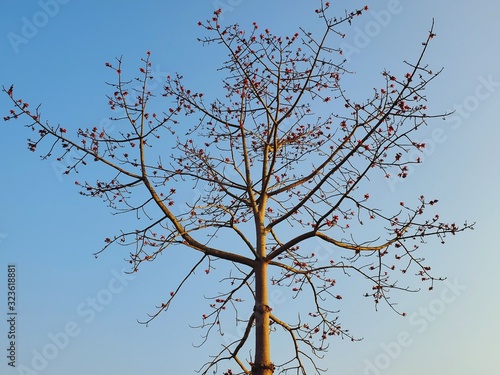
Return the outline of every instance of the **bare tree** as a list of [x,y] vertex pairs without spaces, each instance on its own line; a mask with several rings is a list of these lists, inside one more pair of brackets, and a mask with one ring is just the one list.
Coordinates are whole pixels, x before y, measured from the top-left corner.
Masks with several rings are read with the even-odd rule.
[[[328,2],[315,12],[324,24],[323,35],[314,35],[302,29],[290,37],[279,37],[255,24],[247,31],[236,25],[224,26],[219,23],[220,10],[200,26],[208,32],[202,43],[223,45],[229,56],[223,64],[225,97],[213,99],[185,87],[181,75],[166,78],[163,95],[171,108],[155,112],[149,109],[157,98],[147,88],[152,76],[149,51],[144,59],[138,79],[125,80],[120,57],[115,64],[105,63],[118,77],[108,98],[117,123],[114,133],[95,128],[78,129],[76,138],[68,138],[66,129],[43,120],[39,106],[31,112],[28,103],[14,97],[13,88],[2,90],[12,98],[13,108],[5,119],[30,118],[28,126],[38,135],[28,141],[29,150],[36,151],[43,140],[47,144],[41,158],[67,158],[67,175],[92,162],[106,166],[112,174],[95,182],[81,182],[81,194],[104,199],[114,211],[148,218],[146,225],[108,237],[102,251],[114,244],[130,248],[131,273],[138,271],[143,262],[150,262],[172,245],[188,248],[200,254],[200,259],[144,323],[167,311],[184,284],[196,271],[209,273],[221,259],[232,268],[224,280],[227,290],[212,297],[210,311],[203,315],[201,325],[207,336],[213,331],[223,332],[220,321],[231,316],[246,327],[242,335],[216,353],[201,369],[202,374],[218,371],[223,360],[235,361],[238,371],[226,370],[225,374],[269,375],[275,372],[304,374],[309,367],[316,373],[321,371],[317,360],[327,348],[331,335],[355,339],[338,321],[337,300],[343,298],[335,290],[335,275],[341,272],[359,276],[369,284],[367,295],[377,304],[384,301],[401,315],[387,294],[392,290],[417,290],[397,283],[397,274],[414,274],[431,289],[437,279],[416,250],[431,237],[444,242],[445,237],[473,226],[442,223],[437,214],[426,213],[438,200],[417,197],[414,204],[398,202],[392,207],[381,207],[370,200],[370,177],[395,175],[405,179],[410,164],[421,160],[403,161],[402,154],[426,146],[413,140],[413,134],[435,116],[426,114],[425,86],[438,75],[422,62],[429,43],[435,35],[431,27],[416,62],[405,62],[407,73],[399,76],[385,70],[371,97],[361,103],[348,99],[340,78],[348,72],[340,49],[330,46],[344,35],[338,29],[369,8],[360,9],[332,19],[327,14]],[[285,320],[269,306],[269,288],[287,288],[303,306],[296,321]],[[292,349],[281,363],[271,360],[271,336],[280,333],[289,336]],[[313,239],[338,248],[338,259],[321,260],[307,248]],[[195,201],[186,200],[179,190],[197,188],[200,194]],[[254,354],[244,358],[241,354],[254,339]]]

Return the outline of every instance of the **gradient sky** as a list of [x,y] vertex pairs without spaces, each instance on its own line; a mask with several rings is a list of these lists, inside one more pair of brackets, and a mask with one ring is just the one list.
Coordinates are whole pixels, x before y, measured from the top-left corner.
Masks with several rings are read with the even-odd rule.
[[[382,202],[425,194],[440,199],[440,215],[461,224],[466,220],[477,222],[476,229],[450,239],[445,246],[432,241],[422,250],[438,274],[448,277],[449,282],[437,285],[434,291],[397,296],[399,305],[408,315],[405,319],[384,308],[375,313],[373,304],[356,294],[345,296],[340,319],[363,341],[355,343],[344,340],[331,341],[331,349],[321,364],[331,374],[364,375],[392,375],[493,373],[498,370],[500,284],[497,274],[500,257],[498,242],[500,172],[498,163],[500,80],[500,3],[492,0],[467,1],[387,0],[378,1],[332,1],[331,14],[367,4],[371,11],[356,19],[343,42],[352,74],[349,90],[353,96],[370,97],[372,88],[381,82],[379,73],[385,68],[396,71],[404,70],[403,61],[416,59],[434,17],[436,36],[425,59],[434,69],[445,68],[441,76],[429,86],[427,93],[431,112],[457,111],[446,121],[436,120],[419,135],[428,144],[422,165],[416,167],[404,182],[375,185],[373,192]],[[184,291],[184,298],[146,328],[135,321],[143,319],[172,287],[193,259],[179,253],[158,260],[132,278],[123,276],[127,254],[113,247],[96,260],[92,254],[102,246],[104,238],[112,235],[125,225],[133,225],[132,218],[112,216],[103,202],[79,196],[74,176],[61,176],[61,165],[50,161],[42,162],[25,147],[29,133],[22,122],[0,123],[0,349],[0,373],[7,375],[28,373],[58,375],[111,374],[192,374],[216,350],[207,346],[197,350],[192,344],[200,343],[200,331],[188,327],[197,324],[207,303],[202,296],[217,291],[218,278],[196,278]],[[33,104],[43,102],[44,117],[71,130],[105,122],[109,114],[104,95],[108,93],[106,83],[114,78],[103,64],[123,54],[125,72],[135,72],[148,49],[152,52],[153,70],[159,78],[179,71],[191,85],[205,91],[217,90],[219,82],[209,79],[226,54],[218,47],[203,47],[195,39],[203,34],[196,22],[207,19],[218,6],[223,9],[223,22],[250,26],[253,20],[277,33],[294,33],[300,25],[315,31],[320,27],[313,13],[315,1],[305,0],[79,1],[45,0],[0,3],[0,84],[7,87],[14,82],[17,95]],[[5,356],[7,344],[6,297],[7,264],[16,263],[18,288],[17,365],[31,369],[31,373],[9,368]],[[54,353],[50,344],[65,331],[73,335]],[[296,306],[286,294],[274,302],[292,311]],[[11,108],[6,96],[0,96],[0,113],[4,117]],[[107,302],[104,306],[91,304],[94,298]],[[49,359],[41,361],[38,353],[44,352]]]

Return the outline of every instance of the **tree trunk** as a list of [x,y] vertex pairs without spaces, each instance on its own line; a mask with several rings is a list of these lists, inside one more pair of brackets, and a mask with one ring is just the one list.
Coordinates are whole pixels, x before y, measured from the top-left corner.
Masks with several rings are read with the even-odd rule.
[[269,317],[270,313],[270,308],[268,304],[268,283],[267,274],[268,262],[262,261],[255,266],[255,306],[254,308],[256,328],[255,333],[255,358],[254,363],[252,366],[252,375],[272,375],[274,371],[274,366],[271,361],[270,338],[270,321]]

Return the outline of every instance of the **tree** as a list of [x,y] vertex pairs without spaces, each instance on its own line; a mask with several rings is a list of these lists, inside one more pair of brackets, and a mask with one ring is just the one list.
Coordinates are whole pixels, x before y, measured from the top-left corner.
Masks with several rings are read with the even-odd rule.
[[[437,214],[426,214],[438,201],[420,196],[414,204],[396,202],[395,207],[380,207],[370,200],[370,179],[378,176],[407,178],[409,164],[421,162],[401,158],[403,153],[424,148],[425,144],[414,141],[414,134],[431,119],[447,114],[427,115],[425,87],[440,74],[429,69],[422,61],[434,34],[431,28],[415,63],[405,62],[407,72],[399,75],[384,70],[379,88],[364,102],[348,98],[341,79],[348,71],[340,49],[330,46],[332,39],[344,37],[339,28],[367,10],[368,6],[333,19],[327,15],[328,1],[315,11],[325,28],[319,37],[302,29],[290,37],[279,37],[255,24],[247,32],[237,25],[224,26],[219,23],[220,9],[208,21],[198,23],[210,35],[200,40],[204,45],[221,44],[229,54],[221,69],[228,74],[222,83],[226,96],[210,100],[202,93],[185,88],[181,74],[166,79],[163,95],[172,107],[161,113],[149,110],[157,99],[147,88],[152,77],[150,53],[145,54],[139,77],[128,81],[124,76],[121,57],[115,64],[105,63],[118,76],[108,97],[110,109],[115,112],[116,131],[96,128],[78,129],[76,138],[67,137],[67,128],[42,120],[40,105],[32,112],[28,103],[15,97],[13,87],[2,89],[11,99],[14,107],[4,120],[27,118],[36,137],[28,140],[28,148],[35,152],[43,141],[48,143],[41,159],[55,158],[68,161],[67,175],[88,164],[105,166],[112,173],[93,182],[77,182],[83,195],[102,198],[115,212],[147,217],[147,224],[105,239],[105,245],[96,255],[113,245],[130,247],[131,272],[137,272],[144,262],[150,262],[174,245],[200,253],[196,263],[145,323],[165,312],[180,293],[180,289],[196,271],[210,273],[221,260],[232,267],[223,281],[228,289],[214,296],[201,324],[207,336],[213,331],[223,332],[220,322],[232,313],[237,323],[246,325],[243,335],[221,349],[202,369],[202,373],[216,372],[224,360],[234,361],[240,374],[306,373],[307,368],[322,371],[315,357],[326,351],[332,335],[357,339],[339,323],[335,302],[343,297],[335,291],[335,273],[357,274],[371,285],[365,296],[373,298],[376,307],[382,301],[404,316],[388,298],[392,290],[410,291],[416,289],[398,284],[395,275],[413,273],[431,289],[437,279],[418,252],[419,245],[434,237],[443,242],[447,236],[473,227],[443,223]],[[269,305],[269,288],[288,288],[298,301],[307,301],[306,318],[299,314],[296,321],[283,320]],[[271,360],[271,334],[289,335],[292,352],[278,364]],[[325,261],[307,249],[313,239],[339,248],[338,258]],[[201,192],[196,202],[177,198],[181,189],[197,187]],[[240,355],[254,339],[254,356],[245,360]]]

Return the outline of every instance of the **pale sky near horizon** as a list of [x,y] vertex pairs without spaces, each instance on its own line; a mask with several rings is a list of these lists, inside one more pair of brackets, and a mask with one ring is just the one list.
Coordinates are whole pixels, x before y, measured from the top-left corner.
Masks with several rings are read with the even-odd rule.
[[[396,300],[408,315],[404,318],[384,308],[376,312],[371,301],[350,293],[346,282],[340,321],[364,341],[354,343],[340,339],[331,341],[331,349],[319,363],[334,375],[494,374],[498,370],[500,283],[496,276],[500,259],[498,243],[500,168],[498,162],[500,79],[500,3],[490,0],[469,1],[389,0],[360,2],[356,1],[332,1],[331,14],[341,14],[347,9],[368,5],[370,10],[354,21],[342,43],[352,75],[352,95],[367,97],[381,81],[380,72],[385,69],[404,70],[403,60],[416,59],[434,17],[436,38],[432,41],[426,60],[436,71],[444,67],[443,73],[428,87],[429,107],[437,112],[456,111],[445,121],[437,119],[419,135],[427,145],[423,161],[404,182],[388,182],[373,189],[383,201],[424,194],[438,198],[440,215],[460,223],[477,221],[476,229],[450,238],[444,247],[435,241],[422,248],[436,273],[449,278],[433,291],[398,295]],[[95,259],[92,254],[102,246],[103,239],[118,232],[122,225],[133,225],[132,218],[114,217],[101,201],[80,196],[74,182],[77,176],[61,176],[61,165],[52,161],[43,162],[25,146],[30,133],[20,121],[0,122],[0,349],[0,373],[7,375],[22,374],[72,375],[97,374],[192,374],[217,350],[212,347],[194,348],[202,332],[188,326],[197,325],[207,304],[202,295],[217,291],[218,279],[200,277],[186,287],[184,296],[173,308],[146,327],[137,323],[151,313],[193,258],[174,253],[171,258],[164,257],[132,277],[125,275],[127,252],[114,247]],[[44,117],[67,128],[69,133],[77,128],[105,122],[108,116],[106,81],[114,79],[103,64],[123,55],[125,71],[135,72],[147,50],[151,51],[154,72],[161,78],[180,71],[192,86],[208,91],[220,88],[210,77],[226,56],[220,47],[203,47],[195,38],[205,35],[196,22],[209,18],[217,7],[223,8],[223,22],[250,27],[253,20],[277,33],[294,33],[301,25],[314,31],[320,29],[313,12],[317,0],[195,0],[182,2],[42,0],[0,3],[0,86],[14,84],[16,93],[33,105],[41,102]],[[7,264],[17,265],[17,369],[7,365]],[[297,307],[286,293],[273,302],[289,312]],[[11,105],[4,94],[0,96],[0,118],[8,114]]]

